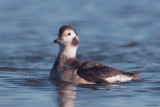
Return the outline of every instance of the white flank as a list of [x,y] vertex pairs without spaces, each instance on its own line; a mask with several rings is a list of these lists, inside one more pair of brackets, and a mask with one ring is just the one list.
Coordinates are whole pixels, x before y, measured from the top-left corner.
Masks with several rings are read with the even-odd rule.
[[118,76],[114,76],[104,79],[106,80],[110,83],[119,82],[124,82],[129,81],[133,78],[131,77],[129,77],[125,75],[116,75]]

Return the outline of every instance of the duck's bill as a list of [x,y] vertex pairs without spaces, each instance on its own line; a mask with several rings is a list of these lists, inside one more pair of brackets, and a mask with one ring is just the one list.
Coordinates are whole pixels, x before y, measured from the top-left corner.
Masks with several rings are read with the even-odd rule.
[[64,42],[64,40],[60,38],[55,39],[53,42],[56,43],[63,44]]

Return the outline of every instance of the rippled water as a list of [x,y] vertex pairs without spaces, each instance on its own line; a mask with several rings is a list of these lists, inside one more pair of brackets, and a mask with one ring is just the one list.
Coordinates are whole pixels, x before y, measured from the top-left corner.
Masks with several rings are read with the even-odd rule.
[[[11,107],[9,106],[17,107],[64,107],[107,107],[105,106],[114,107],[132,107],[155,106],[160,106],[160,81],[159,77],[160,73],[160,20],[160,1],[156,0],[136,0],[132,1],[124,0],[119,1],[101,0],[97,1],[95,0],[79,1],[69,0],[65,1],[61,0],[57,1],[51,0],[0,0],[0,70],[0,107]],[[57,37],[58,29],[65,24],[70,25],[76,28],[80,39],[80,45],[78,49],[78,60],[87,60],[96,61],[122,70],[130,72],[137,70],[143,70],[142,76],[145,80],[138,82],[133,82],[117,84],[111,84],[103,86],[101,85],[82,85],[78,86],[66,83],[62,83],[57,81],[52,81],[48,79],[49,73],[58,52],[58,46],[53,44],[52,41]]]

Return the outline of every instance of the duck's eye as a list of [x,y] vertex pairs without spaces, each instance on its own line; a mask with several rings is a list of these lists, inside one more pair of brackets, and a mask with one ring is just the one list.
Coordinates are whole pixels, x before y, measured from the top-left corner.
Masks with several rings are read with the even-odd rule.
[[71,34],[72,33],[68,33],[69,37]]

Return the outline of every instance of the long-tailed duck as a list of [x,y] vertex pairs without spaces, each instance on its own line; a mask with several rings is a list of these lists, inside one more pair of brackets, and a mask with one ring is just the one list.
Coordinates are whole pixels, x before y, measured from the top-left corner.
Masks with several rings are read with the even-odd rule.
[[126,72],[107,66],[103,64],[92,61],[77,61],[76,58],[76,53],[79,43],[79,39],[77,34],[74,28],[70,26],[64,25],[59,30],[58,38],[55,41],[54,39],[54,43],[58,43],[59,45],[59,53],[55,62],[50,72],[50,78],[57,79],[73,83],[95,84],[100,83],[109,83],[122,82],[126,82],[132,80],[141,80],[141,77],[136,75],[142,71],[137,71],[133,73]]

